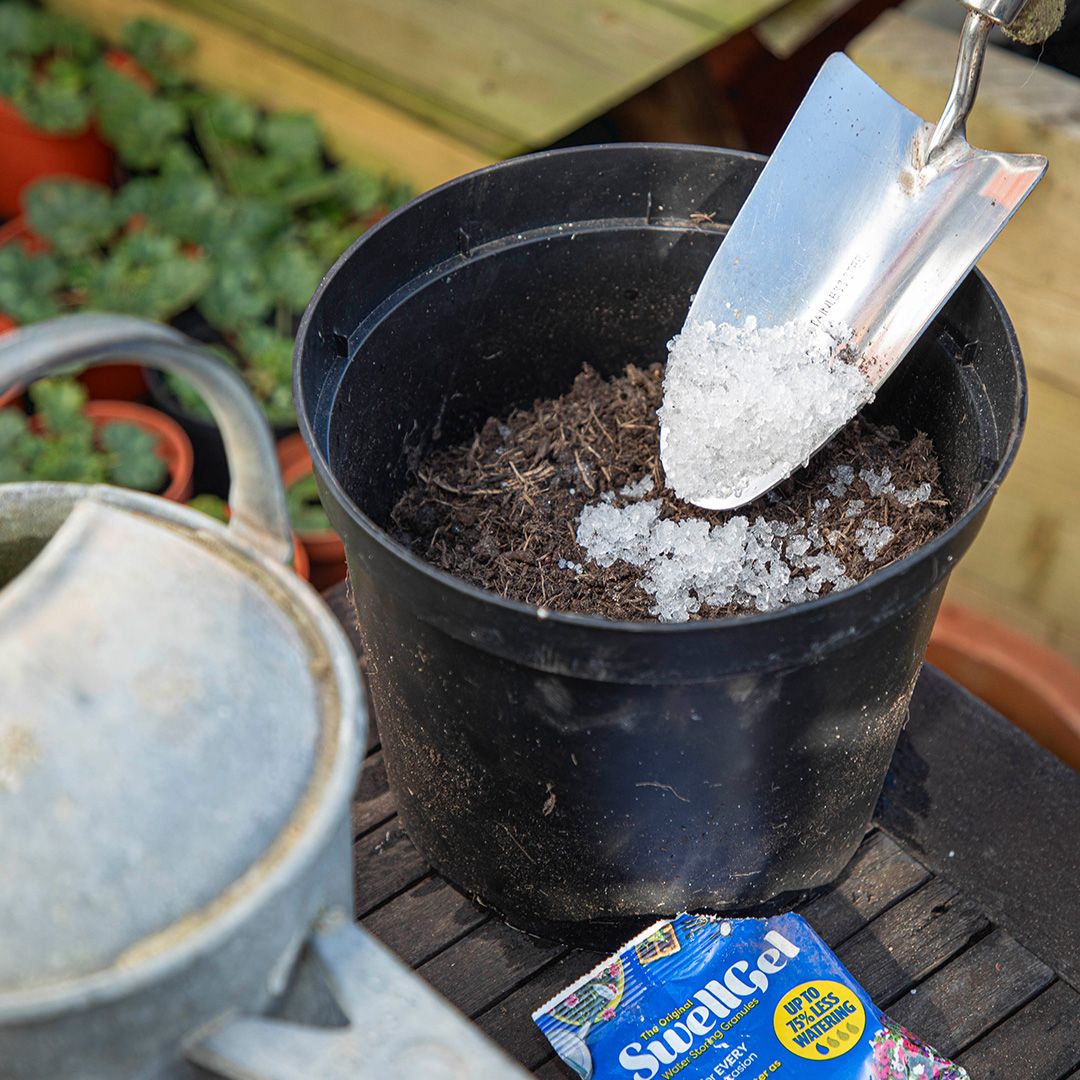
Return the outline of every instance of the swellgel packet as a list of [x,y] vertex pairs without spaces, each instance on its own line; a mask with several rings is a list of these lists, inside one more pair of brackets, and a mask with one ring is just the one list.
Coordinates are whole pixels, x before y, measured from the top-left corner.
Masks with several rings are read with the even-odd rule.
[[777,1074],[789,1080],[966,1080],[967,1073],[887,1019],[802,917],[791,913],[767,919],[730,919],[684,914],[650,927],[614,955],[532,1015],[561,1058],[585,1080],[764,1080]]

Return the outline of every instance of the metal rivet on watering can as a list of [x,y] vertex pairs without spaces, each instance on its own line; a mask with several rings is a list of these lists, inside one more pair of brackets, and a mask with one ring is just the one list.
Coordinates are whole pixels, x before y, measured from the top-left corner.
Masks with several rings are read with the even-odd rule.
[[[238,375],[168,327],[112,316],[77,316],[10,334],[0,346],[0,389],[70,364],[137,357],[192,381],[221,425],[234,479],[229,526],[158,497],[105,486],[44,483],[0,484],[0,903],[0,1073],[13,1080],[110,1076],[191,1077],[189,1060],[229,1078],[376,1077],[395,1075],[398,1058],[442,1068],[450,1053],[468,1078],[516,1075],[516,1067],[353,923],[350,810],[366,723],[354,655],[339,625],[314,592],[286,568],[290,544],[284,496],[268,428]],[[350,1026],[329,1032],[263,1019],[261,1011],[301,1009],[283,990],[314,965],[323,969]],[[400,1039],[374,1051],[392,1024]],[[288,1058],[300,1044],[308,1056]]]

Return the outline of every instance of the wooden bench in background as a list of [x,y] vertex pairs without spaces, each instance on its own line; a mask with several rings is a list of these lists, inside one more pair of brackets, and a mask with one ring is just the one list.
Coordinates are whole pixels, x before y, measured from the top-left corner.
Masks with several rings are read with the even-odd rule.
[[115,37],[126,20],[137,17],[159,18],[190,30],[200,43],[189,72],[206,85],[233,89],[274,108],[311,110],[319,116],[333,149],[347,159],[389,170],[423,189],[493,161],[546,146],[758,20],[784,0],[488,0],[450,3],[445,0],[146,0],[48,0],[52,6],[78,16],[106,35]]

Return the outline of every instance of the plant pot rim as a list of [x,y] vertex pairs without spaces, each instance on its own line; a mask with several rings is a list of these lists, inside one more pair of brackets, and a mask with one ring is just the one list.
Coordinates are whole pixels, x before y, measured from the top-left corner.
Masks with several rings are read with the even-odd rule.
[[[1018,360],[1015,423],[993,474],[986,478],[966,509],[949,526],[917,550],[875,571],[852,587],[794,605],[769,611],[719,618],[667,623],[651,620],[624,620],[544,608],[504,597],[433,566],[399,542],[360,509],[335,476],[323,452],[323,441],[312,429],[307,398],[301,379],[306,344],[313,320],[333,282],[357,253],[419,205],[437,201],[444,193],[465,182],[502,176],[517,170],[532,170],[538,161],[572,155],[593,154],[598,171],[619,156],[631,156],[645,150],[656,155],[690,154],[716,158],[717,154],[764,164],[766,155],[687,144],[642,141],[563,148],[507,159],[445,182],[396,209],[356,239],[327,272],[305,310],[296,333],[293,363],[293,392],[299,431],[312,457],[314,470],[325,489],[358,527],[388,555],[439,588],[474,604],[488,605],[508,618],[539,619],[578,630],[642,636],[661,634],[741,633],[752,627],[780,627],[794,618],[815,618],[902,577],[918,563],[927,561],[936,566],[938,554],[951,545],[985,510],[1015,459],[1025,427],[1028,396],[1026,370]],[[968,275],[980,283],[1018,358],[1019,352],[1015,329],[1001,299],[977,266]],[[865,633],[866,625],[852,634]]]
[[170,467],[170,481],[163,491],[156,494],[170,501],[182,503],[189,497],[194,465],[194,451],[186,434],[176,422],[153,407],[126,401],[91,400],[86,402],[83,411],[88,418],[102,424],[110,422],[125,422],[134,424],[154,434],[160,439],[171,445],[177,464],[175,468]]

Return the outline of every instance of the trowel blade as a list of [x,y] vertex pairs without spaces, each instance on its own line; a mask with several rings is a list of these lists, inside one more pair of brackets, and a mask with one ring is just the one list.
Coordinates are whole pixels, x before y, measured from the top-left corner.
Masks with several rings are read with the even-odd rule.
[[[1007,154],[974,149],[958,137],[927,165],[923,156],[932,126],[897,102],[843,54],[834,54],[823,66],[711,262],[690,309],[688,319],[740,325],[752,315],[763,328],[797,320],[845,326],[860,366],[875,389],[888,377],[1045,172],[1047,161],[1043,156]],[[726,509],[746,503],[782,481],[793,469],[775,470],[732,498],[697,501],[709,509]],[[806,447],[806,459],[823,444]]]

